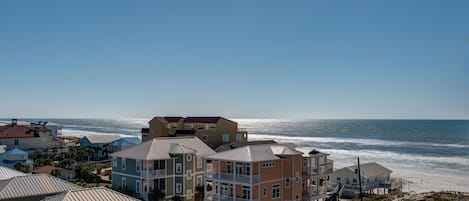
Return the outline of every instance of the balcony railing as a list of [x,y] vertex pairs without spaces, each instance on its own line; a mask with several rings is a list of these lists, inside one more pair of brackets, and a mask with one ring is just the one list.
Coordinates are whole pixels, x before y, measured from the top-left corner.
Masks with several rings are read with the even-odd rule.
[[[207,179],[218,180],[230,181],[234,181],[237,183],[251,183],[251,175],[232,174],[226,173],[211,172],[207,172],[206,177]],[[260,176],[257,174],[253,174],[252,177],[252,183],[258,183],[260,180]]]
[[[215,193],[207,192],[205,199],[207,201],[219,200],[222,201],[234,201],[232,200],[239,201],[249,201],[252,199],[238,198],[240,197],[229,196],[225,196],[223,195],[219,196],[219,195]],[[259,198],[253,198],[252,201],[259,201]]]
[[140,176],[141,176],[145,178],[159,177],[166,176],[167,172],[166,174],[166,169],[159,169],[155,170],[140,170]]

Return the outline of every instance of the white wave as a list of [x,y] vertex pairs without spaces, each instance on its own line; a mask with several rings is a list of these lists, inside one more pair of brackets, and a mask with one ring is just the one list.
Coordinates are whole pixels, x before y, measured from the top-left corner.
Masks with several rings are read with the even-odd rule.
[[92,135],[119,135],[123,137],[137,137],[141,138],[141,136],[134,135],[130,135],[118,133],[111,133],[99,132],[87,131],[71,129],[62,129],[62,132],[64,136],[73,136],[80,137]]
[[422,142],[409,142],[403,141],[381,140],[371,139],[349,138],[344,138],[322,137],[306,137],[288,136],[272,135],[254,134],[250,134],[248,138],[256,140],[265,139],[269,139],[276,140],[281,142],[300,143],[314,142],[319,143],[346,143],[366,145],[394,146],[432,146],[439,147],[460,148],[469,148],[469,145],[455,144],[432,143]]

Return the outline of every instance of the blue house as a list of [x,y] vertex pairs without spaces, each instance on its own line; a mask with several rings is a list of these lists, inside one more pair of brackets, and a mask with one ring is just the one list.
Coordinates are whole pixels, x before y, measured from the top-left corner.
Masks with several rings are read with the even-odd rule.
[[3,160],[0,162],[5,166],[13,168],[16,163],[21,163],[30,167],[29,169],[31,170],[33,166],[33,161],[28,158],[28,153],[18,148],[14,148],[9,150],[4,153]]
[[121,138],[108,143],[108,151],[111,153],[117,152],[131,147],[137,145],[141,143],[141,139],[137,137],[124,137],[126,138]]
[[109,151],[107,149],[106,145],[111,142],[113,141],[122,138],[118,135],[90,135],[88,136],[84,136],[80,141],[80,147],[87,147],[92,149],[93,151],[89,157],[93,160],[97,160],[108,159],[108,155]]

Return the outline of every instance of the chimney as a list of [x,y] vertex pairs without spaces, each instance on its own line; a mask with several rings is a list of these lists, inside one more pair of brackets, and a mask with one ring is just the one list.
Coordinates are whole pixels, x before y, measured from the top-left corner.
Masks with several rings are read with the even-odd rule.
[[12,120],[11,125],[13,126],[17,126],[17,121],[19,120],[15,118],[13,119]]

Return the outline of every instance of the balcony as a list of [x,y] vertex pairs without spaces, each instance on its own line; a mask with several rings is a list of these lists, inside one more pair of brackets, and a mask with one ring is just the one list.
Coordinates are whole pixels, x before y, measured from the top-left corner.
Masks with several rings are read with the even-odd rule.
[[155,170],[141,170],[140,172],[140,176],[144,178],[153,178],[166,176],[167,172],[166,174],[166,169],[159,169]]
[[[205,200],[208,201],[218,200],[223,201],[251,201],[251,199],[239,198],[240,197],[228,196],[219,196],[218,194],[210,192],[207,192],[206,195]],[[253,198],[252,201],[259,201],[259,199],[257,198]]]
[[[242,183],[250,184],[251,182],[251,177],[250,175],[232,174],[221,172],[222,173],[208,171],[206,175],[206,178],[212,180],[221,180],[229,182]],[[257,174],[253,174],[252,177],[252,184],[257,183],[260,181],[260,176]]]

